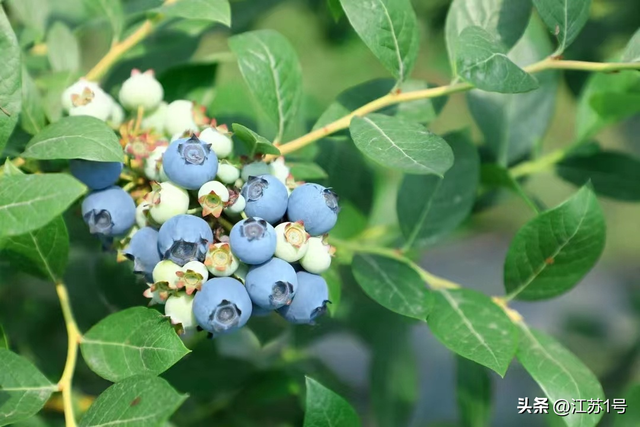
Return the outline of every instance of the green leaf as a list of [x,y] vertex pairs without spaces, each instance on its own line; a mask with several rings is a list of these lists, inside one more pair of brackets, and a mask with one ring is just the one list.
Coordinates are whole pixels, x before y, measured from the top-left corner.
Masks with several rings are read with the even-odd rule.
[[377,255],[364,255],[358,254],[353,258],[352,269],[355,278],[360,286],[368,296],[384,307],[398,314],[424,321],[429,313],[432,305],[432,295],[428,290],[424,281],[416,271],[406,264],[398,260]]
[[327,0],[327,5],[332,16],[335,21],[338,22],[340,18],[344,15],[344,12],[340,3],[340,0]]
[[162,85],[164,90],[164,99],[169,102],[181,99],[186,99],[194,101],[205,106],[208,102],[207,98],[213,90],[218,63],[190,63],[171,68],[160,75],[158,79]]
[[640,160],[624,153],[618,152],[598,152],[588,155],[572,156],[559,163],[556,168],[558,175],[568,182],[581,186],[590,181],[597,194],[620,200],[631,201],[640,201],[640,187],[638,183],[640,179]]
[[[576,118],[576,128],[577,140],[584,141],[592,137],[602,129],[629,114],[633,113],[634,108],[633,104],[615,105],[621,101],[626,102],[630,96],[640,96],[640,74],[636,71],[622,71],[618,73],[595,73],[590,76],[581,94],[578,104]],[[604,115],[591,104],[601,105],[604,110]]]
[[[559,79],[559,72],[549,70],[535,75],[541,85],[538,89],[527,93],[509,95],[475,90],[468,93],[467,100],[470,112],[483,134],[486,146],[497,163],[506,166],[526,156],[543,138],[548,128],[554,112]],[[542,23],[536,19],[532,19],[523,37],[508,54],[509,58],[519,66],[529,65],[545,58],[552,52],[552,47]],[[530,114],[535,108],[536,114]]]
[[233,122],[232,127],[234,136],[238,138],[245,146],[248,152],[248,157],[251,158],[259,154],[265,154],[280,155],[279,149],[273,145],[270,141],[246,127]]
[[3,152],[7,142],[15,127],[21,110],[21,102],[22,98],[21,87],[21,64],[20,62],[21,54],[16,37],[4,11],[0,6],[0,62],[2,66],[0,70],[0,107],[0,156]]
[[416,16],[409,0],[341,0],[342,7],[351,24],[360,37],[373,53],[392,74],[398,81],[404,81],[409,75],[418,55],[419,39]]
[[593,95],[590,99],[590,105],[594,111],[598,114],[601,119],[612,123],[617,122],[632,116],[640,112],[640,93],[598,93]]
[[51,160],[58,159],[81,159],[108,162],[122,162],[124,157],[123,151],[120,144],[119,139],[112,129],[104,122],[96,118],[88,116],[70,116],[48,126],[30,140],[22,156],[28,158]]
[[22,108],[20,118],[21,127],[28,133],[34,135],[41,131],[44,127],[46,123],[45,113],[41,96],[34,82],[28,73],[26,67],[23,67],[22,72]]
[[206,20],[221,23],[227,27],[231,27],[231,12],[228,0],[182,0],[171,4],[165,5],[158,9],[159,12],[170,17],[178,17],[195,20]]
[[328,177],[327,173],[318,165],[315,163],[309,163],[287,162],[287,164],[290,168],[290,172],[296,180],[303,181],[315,180],[319,180],[324,179]]
[[383,166],[415,174],[433,174],[441,176],[453,165],[453,154],[451,149],[442,138],[432,133],[421,125],[400,119],[379,114],[370,114],[364,117],[354,117],[351,122],[350,132],[356,146],[360,150],[372,160]]
[[[392,79],[374,79],[349,88],[340,93],[336,99],[322,114],[314,125],[313,130],[316,130],[337,120],[347,115],[366,104],[388,94],[394,88],[396,81]],[[387,107],[378,111],[378,113],[391,114],[395,112],[394,107]]]
[[457,54],[457,70],[459,76],[480,89],[491,92],[510,93],[528,92],[538,87],[538,83],[535,78],[520,68],[507,57],[507,50],[488,31],[476,26],[471,26],[463,30],[458,37]]
[[21,235],[42,227],[64,212],[68,207],[86,191],[86,187],[74,178],[65,174],[38,174],[36,175],[24,175],[4,176],[0,178],[0,237]]
[[486,368],[474,362],[462,357],[456,357],[457,398],[457,402],[463,427],[486,427],[490,426],[492,407],[492,384]]
[[3,245],[0,254],[10,262],[12,266],[25,272],[57,282],[61,279],[67,265],[69,249],[69,236],[63,218],[59,216],[40,229],[21,235],[7,238],[3,241]]
[[358,415],[346,400],[310,377],[306,377],[306,407],[304,419],[304,427],[357,427],[361,425]]
[[640,384],[631,387],[625,394],[626,412],[615,417],[614,427],[635,427],[636,420],[640,419]]
[[294,122],[302,101],[302,73],[295,50],[284,36],[272,30],[258,30],[233,36],[229,40],[229,46],[238,59],[240,70],[254,97],[268,117],[277,127],[276,141],[280,141],[286,129]]
[[52,73],[44,76],[40,76],[38,80],[37,86],[46,87],[47,91],[43,92],[43,106],[48,121],[52,123],[61,119],[63,115],[63,108],[61,102],[62,95],[66,88],[73,84],[75,80],[74,73],[66,71],[62,72]]
[[73,33],[66,25],[61,22],[55,22],[51,27],[47,35],[47,55],[53,71],[77,71],[80,67],[80,49],[79,44]]
[[540,16],[551,32],[557,37],[558,45],[555,55],[561,54],[573,42],[588,20],[591,0],[532,0]]
[[451,147],[454,155],[454,164],[442,177],[431,175],[408,175],[404,177],[398,195],[396,209],[401,230],[406,240],[406,247],[420,247],[428,245],[457,228],[468,216],[474,204],[479,178],[480,159],[476,148],[463,133],[454,133],[443,136]]
[[79,423],[79,427],[97,427],[113,425],[122,425],[140,427],[148,427],[163,426],[169,418],[182,404],[188,397],[188,395],[178,393],[166,380],[157,377],[135,376],[114,384],[105,390],[94,402],[81,419]]
[[456,74],[456,65],[458,37],[463,30],[470,26],[479,26],[495,37],[507,49],[513,47],[520,38],[525,30],[531,14],[531,0],[454,0],[451,5],[446,19],[445,30],[445,37],[450,60],[454,74]]
[[155,310],[143,307],[134,307],[111,315],[104,319],[94,326],[85,334],[81,343],[82,354],[89,367],[100,376],[108,380],[116,382],[137,375],[157,375],[163,372],[173,365],[189,352],[171,325],[170,321]]
[[[408,102],[403,102],[396,105],[394,110],[397,117],[423,124],[428,124],[432,122],[437,118],[441,111],[447,103],[448,97],[427,98]],[[403,92],[408,92],[422,90],[437,86],[418,80],[407,80],[400,85],[399,89]]]
[[98,16],[98,17],[107,19],[113,32],[113,40],[119,40],[125,24],[125,15],[123,9],[121,0],[85,0],[82,2]]
[[51,11],[51,2],[47,0],[6,0],[4,3],[8,5],[11,15],[16,17],[17,20],[25,25],[26,29],[34,33],[34,41],[40,42],[44,36]]
[[534,300],[550,298],[564,293],[573,287],[592,269],[603,251],[605,243],[605,223],[602,211],[595,196],[589,187],[585,186],[569,199],[557,207],[541,214],[523,226],[518,232],[511,243],[507,254],[504,269],[505,288],[511,298]]
[[[572,399],[605,399],[602,388],[594,374],[576,357],[553,338],[538,331],[529,329],[525,324],[519,324],[521,332],[517,353],[518,360],[538,384],[549,399],[549,408],[552,408],[555,402],[560,399],[567,399],[570,403]],[[570,414],[563,418],[568,427],[589,427],[596,426],[603,413],[595,414],[584,414],[578,413]]]
[[435,302],[427,321],[432,332],[446,347],[461,356],[476,362],[497,372],[500,376],[504,376],[515,353],[517,342],[517,332],[511,321],[500,307],[495,304],[489,297],[479,292],[468,289],[443,289],[433,293]]
[[621,61],[624,62],[640,62],[640,28],[634,34],[628,43],[622,56]]
[[0,327],[0,349],[9,349],[9,345],[7,336],[1,324]]
[[24,175],[24,174],[19,168],[15,166],[9,158],[8,157],[5,161],[3,168],[3,173],[5,176],[16,175]]
[[8,350],[0,348],[0,426],[8,425],[27,418],[40,411],[52,393],[57,390],[57,386],[53,384],[30,362],[26,359]]
[[[370,166],[365,160],[363,155],[348,138],[342,138],[342,140],[326,139],[318,141],[319,153],[315,160],[328,174],[327,184],[340,196],[342,200],[349,201],[359,211],[366,214],[371,210],[373,202],[373,181],[375,177]],[[341,218],[336,227],[341,227]]]
[[[347,115],[366,104],[390,93],[397,81],[391,79],[374,79],[347,89],[339,94],[337,98],[323,113],[314,125],[313,130],[318,129],[335,121]],[[386,107],[377,111],[378,114],[395,115],[410,121],[426,124],[434,121],[446,103],[448,97],[439,97],[437,98],[416,100]],[[431,86],[425,82],[417,80],[409,80],[400,84],[399,88],[402,92],[426,89]]]

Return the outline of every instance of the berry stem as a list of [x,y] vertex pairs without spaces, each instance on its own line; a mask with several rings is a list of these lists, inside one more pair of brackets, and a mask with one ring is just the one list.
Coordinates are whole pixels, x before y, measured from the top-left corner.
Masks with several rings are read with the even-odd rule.
[[568,146],[553,151],[536,159],[521,163],[510,169],[511,176],[515,179],[551,168],[551,167],[565,159],[577,146],[581,145],[583,141],[579,141]]
[[[364,105],[345,116],[325,126],[284,144],[279,145],[280,154],[285,155],[296,151],[322,138],[344,129],[348,128],[353,117],[360,117],[392,105],[423,99],[434,98],[471,90],[475,87],[469,83],[453,83],[448,85],[432,88],[406,92],[392,92]],[[550,57],[524,68],[528,73],[536,73],[551,69],[588,71],[595,72],[613,72],[623,70],[640,70],[640,62],[628,63],[606,63],[579,61],[560,60]],[[265,160],[270,162],[278,156],[268,155]]]
[[[122,56],[129,50],[135,46],[151,34],[154,28],[162,19],[159,14],[154,17],[146,20],[141,24],[139,28],[132,33],[125,39],[120,42],[113,44],[107,53],[85,76],[88,81],[97,81],[101,79]],[[165,0],[163,6],[174,3],[178,0]]]
[[58,390],[62,392],[63,404],[66,422],[65,423],[66,427],[76,427],[76,421],[74,416],[72,381],[77,359],[78,347],[81,339],[81,335],[73,315],[66,286],[61,282],[56,282],[56,289],[62,310],[67,330],[68,338],[68,345],[67,358],[63,372],[58,384]]
[[136,135],[140,132],[140,129],[144,115],[144,108],[142,105],[138,105],[137,113],[135,125],[135,129],[134,131]]
[[218,223],[227,231],[230,232],[233,227],[233,224],[229,221],[221,216],[217,218]]

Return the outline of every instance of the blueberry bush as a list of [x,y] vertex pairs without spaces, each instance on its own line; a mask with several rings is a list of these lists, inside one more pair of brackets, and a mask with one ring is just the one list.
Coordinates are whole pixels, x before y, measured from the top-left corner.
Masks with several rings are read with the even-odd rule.
[[[354,47],[362,58],[340,72],[351,84],[323,80],[345,90],[324,106],[306,92],[314,85],[300,58],[312,54],[340,64],[340,56],[300,45],[258,18],[274,13],[282,2],[262,0],[7,0],[0,3],[0,301],[0,426],[214,426],[396,427],[425,425],[415,417],[419,388],[411,331],[422,322],[441,344],[457,356],[458,422],[446,425],[477,427],[492,425],[492,387],[516,364],[526,370],[552,408],[558,399],[605,399],[611,397],[588,365],[549,332],[531,326],[515,306],[520,302],[548,300],[570,292],[593,268],[605,250],[606,226],[601,200],[640,201],[640,159],[597,143],[600,132],[640,112],[640,31],[621,31],[610,41],[599,36],[590,43],[607,44],[611,53],[603,60],[584,49],[570,50],[605,2],[586,0],[461,0],[429,2],[402,0],[339,0],[292,2]],[[474,229],[474,218],[514,199],[526,207],[504,257],[504,294],[495,296],[423,268],[434,247]],[[349,385],[315,355],[311,344],[337,332],[353,335],[370,350],[370,391],[365,402],[353,400]],[[629,415],[613,419],[600,411],[539,418],[556,426],[639,425],[640,394],[633,388],[628,397]],[[549,206],[529,183],[533,176],[550,171],[574,188],[567,199]],[[576,124],[559,148],[544,147],[548,128],[558,114]],[[567,76],[582,75],[576,106],[559,100]],[[358,69],[368,67],[376,59],[383,77],[357,82]],[[454,109],[457,123],[444,129],[437,122],[445,109]],[[428,49],[443,51],[441,62]]]

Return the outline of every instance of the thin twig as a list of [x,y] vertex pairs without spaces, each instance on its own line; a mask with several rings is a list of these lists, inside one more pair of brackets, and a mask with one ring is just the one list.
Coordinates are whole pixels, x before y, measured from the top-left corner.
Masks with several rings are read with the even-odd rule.
[[72,395],[72,381],[77,360],[78,347],[81,340],[81,334],[78,328],[73,315],[66,286],[61,281],[56,284],[56,289],[62,310],[67,330],[68,338],[68,345],[67,358],[62,376],[58,383],[58,390],[62,392],[64,412],[65,413],[66,427],[76,427]]
[[[364,105],[345,116],[331,123],[289,142],[279,145],[281,155],[292,153],[322,138],[344,129],[348,128],[353,117],[360,117],[392,105],[416,100],[440,97],[459,92],[467,92],[475,87],[470,83],[454,83],[453,84],[432,88],[407,92],[392,92]],[[524,68],[528,73],[536,73],[551,69],[570,70],[577,70],[597,72],[610,72],[624,70],[640,70],[640,62],[630,63],[604,63],[580,61],[568,61],[548,58]],[[274,160],[276,156],[271,155],[266,157],[266,161]]]
[[[155,18],[145,20],[138,29],[121,42],[113,44],[107,53],[86,75],[87,80],[94,81],[100,80],[124,54],[143,40],[152,33],[154,26],[162,19],[157,16]],[[165,0],[164,5],[175,3],[178,0]]]

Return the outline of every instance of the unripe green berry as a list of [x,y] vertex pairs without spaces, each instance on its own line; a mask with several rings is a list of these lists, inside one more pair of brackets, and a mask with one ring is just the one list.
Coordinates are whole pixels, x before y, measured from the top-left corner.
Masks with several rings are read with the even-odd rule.
[[170,296],[165,303],[165,315],[169,317],[173,325],[181,324],[184,331],[185,332],[196,329],[197,325],[192,309],[193,303],[194,295],[188,295],[185,293],[180,292],[179,294]]
[[136,223],[139,228],[143,228],[149,225],[149,220],[148,216],[149,204],[143,201],[143,202],[139,204],[136,208]]
[[176,272],[178,279],[175,286],[179,289],[185,289],[187,294],[190,295],[197,290],[201,289],[203,283],[208,280],[209,274],[206,266],[202,263],[198,261],[190,261],[183,266],[180,271]]
[[162,157],[167,148],[166,144],[155,148],[149,155],[145,160],[144,167],[144,173],[147,178],[152,181],[156,181],[161,182],[168,181],[166,175],[162,166]]
[[218,167],[217,176],[220,181],[226,184],[234,184],[236,180],[240,177],[240,170],[234,166],[228,163],[224,163],[220,162]]
[[241,195],[238,195],[238,197],[233,205],[224,208],[224,212],[230,215],[235,216],[240,215],[244,210],[246,206],[246,202],[245,198]]
[[239,260],[232,254],[229,243],[217,243],[209,246],[209,247],[204,264],[212,275],[218,277],[228,277],[235,273],[239,266]]
[[227,201],[229,201],[229,191],[223,183],[216,181],[209,181],[202,185],[198,192],[198,201],[203,209],[202,216],[212,215],[217,218],[221,215]]
[[331,264],[331,247],[323,242],[321,237],[311,237],[308,242],[308,249],[305,255],[301,258],[300,263],[307,272],[316,274],[320,274],[328,270]]
[[174,289],[176,288],[176,283],[178,279],[176,273],[182,271],[181,267],[170,260],[163,260],[158,263],[154,268],[152,274],[154,283],[167,282],[169,288]]
[[135,69],[131,73],[131,77],[124,81],[119,93],[119,100],[124,107],[129,110],[135,110],[140,107],[148,111],[156,109],[160,104],[164,96],[164,92],[161,84],[156,80],[152,70],[148,70],[143,73]]
[[169,135],[182,134],[186,131],[198,132],[198,128],[195,122],[193,112],[193,104],[191,101],[183,100],[176,100],[169,104],[167,108],[167,112],[165,118],[165,124],[164,126],[165,130]]
[[305,231],[304,227],[301,223],[293,222],[284,222],[275,227],[277,242],[275,256],[289,262],[294,262],[298,261],[307,253],[309,246],[309,234]]
[[163,183],[153,185],[153,191],[146,196],[146,202],[149,203],[149,215],[157,224],[162,224],[171,218],[177,215],[186,214],[189,207],[189,196],[187,191],[170,182],[161,182]]
[[216,129],[211,127],[206,127],[200,134],[198,138],[202,141],[206,143],[210,144],[211,148],[216,154],[219,158],[223,158],[227,157],[232,153],[233,149],[233,143],[230,137]]
[[159,105],[152,113],[143,118],[141,125],[142,130],[152,130],[158,133],[164,133],[165,124],[168,108],[168,104],[163,101]]
[[290,169],[285,163],[284,157],[279,157],[274,161],[269,164],[269,173],[274,176],[284,184],[286,185],[290,174]]

